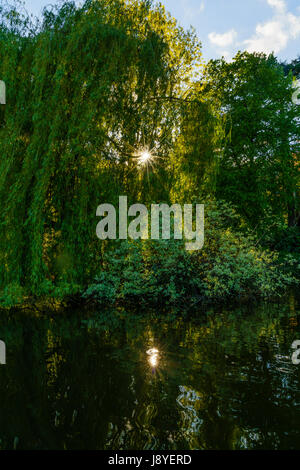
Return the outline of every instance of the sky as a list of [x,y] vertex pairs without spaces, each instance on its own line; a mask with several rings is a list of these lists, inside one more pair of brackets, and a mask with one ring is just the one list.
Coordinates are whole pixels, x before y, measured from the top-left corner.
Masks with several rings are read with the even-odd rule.
[[[183,27],[187,28],[191,25],[195,28],[198,36],[202,43],[203,56],[205,60],[221,57],[223,54],[228,61],[240,50],[244,50],[269,53],[273,52],[280,60],[289,61],[300,55],[300,0],[161,0],[161,2]],[[39,16],[43,7],[52,3],[56,3],[55,0],[25,0],[27,11]]]

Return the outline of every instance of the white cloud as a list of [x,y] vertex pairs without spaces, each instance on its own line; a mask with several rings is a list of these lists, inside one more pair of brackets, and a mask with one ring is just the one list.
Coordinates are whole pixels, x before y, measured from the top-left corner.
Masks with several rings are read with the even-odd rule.
[[243,42],[249,52],[264,52],[268,54],[273,52],[277,54],[285,48],[291,39],[296,39],[300,34],[300,16],[297,16],[287,11],[287,7],[284,0],[267,0],[267,2],[274,10],[274,17],[262,24],[260,22],[256,27],[255,34],[250,38]]
[[217,34],[219,33],[213,32],[209,33],[208,37],[211,43],[218,47],[226,47],[231,46],[234,42],[237,36],[237,32],[233,29],[222,34]]
[[300,16],[298,16],[298,17],[290,13],[287,14],[289,15],[287,15],[290,28],[290,32],[293,39],[297,38],[300,34]]
[[284,12],[286,9],[286,5],[284,0],[267,0],[267,2],[270,6],[275,8],[278,12]]
[[256,28],[256,33],[253,37],[249,39],[244,41],[245,46],[246,44],[248,52],[262,52],[269,53],[273,52],[277,53],[284,49],[288,42],[289,38],[289,34],[283,27],[281,21],[270,21],[263,24],[258,24]]

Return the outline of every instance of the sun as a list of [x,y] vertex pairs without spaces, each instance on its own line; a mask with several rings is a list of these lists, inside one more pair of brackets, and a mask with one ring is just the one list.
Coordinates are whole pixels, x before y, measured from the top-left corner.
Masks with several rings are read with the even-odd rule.
[[140,165],[146,164],[151,161],[152,155],[150,152],[151,151],[143,150],[138,158],[138,161]]
[[148,166],[151,162],[152,163],[154,157],[151,151],[147,148],[143,148],[136,154],[137,162],[140,167],[144,166]]
[[140,170],[143,168],[149,169],[149,167],[153,167],[156,161],[159,157],[154,153],[154,149],[151,149],[147,146],[134,150],[136,151],[133,154],[133,156],[136,161],[136,163]]

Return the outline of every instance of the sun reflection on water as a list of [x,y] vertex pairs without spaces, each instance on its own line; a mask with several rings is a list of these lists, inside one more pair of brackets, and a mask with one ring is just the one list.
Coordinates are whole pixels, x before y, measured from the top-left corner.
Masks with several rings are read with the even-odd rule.
[[154,368],[155,368],[158,366],[159,358],[159,350],[156,348],[151,348],[146,351],[147,355],[149,356],[148,359],[149,364]]

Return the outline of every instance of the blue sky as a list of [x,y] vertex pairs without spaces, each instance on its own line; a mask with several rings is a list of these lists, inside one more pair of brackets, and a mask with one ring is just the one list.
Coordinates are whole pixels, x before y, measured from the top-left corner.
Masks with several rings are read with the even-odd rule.
[[[203,54],[205,59],[216,58],[222,55],[229,59],[239,50],[260,51],[268,53],[273,51],[280,59],[289,61],[300,55],[300,0],[163,0],[161,1],[183,27],[187,27],[193,24],[203,45]],[[29,12],[38,16],[44,6],[55,1],[51,0],[25,0],[26,7]]]

